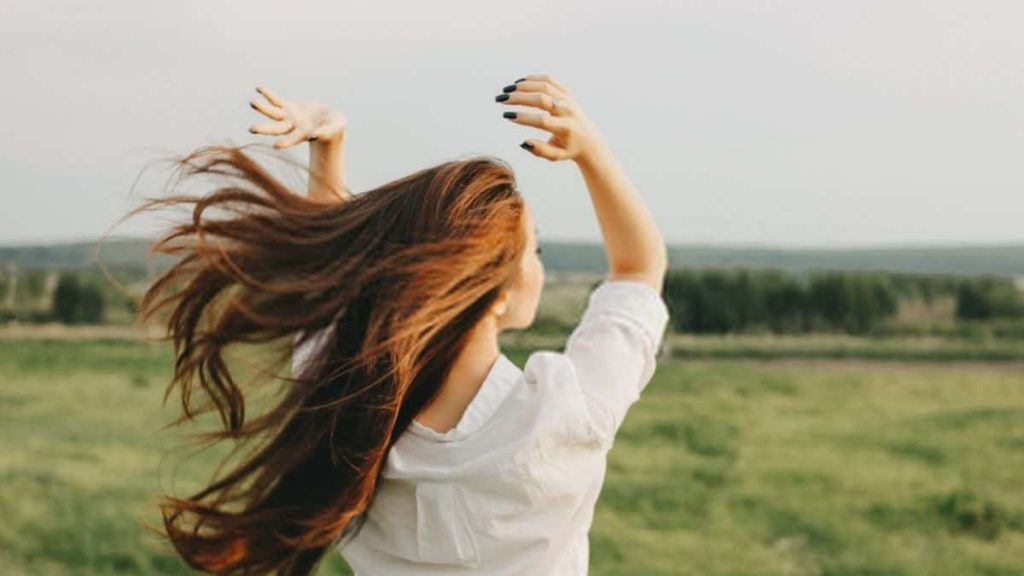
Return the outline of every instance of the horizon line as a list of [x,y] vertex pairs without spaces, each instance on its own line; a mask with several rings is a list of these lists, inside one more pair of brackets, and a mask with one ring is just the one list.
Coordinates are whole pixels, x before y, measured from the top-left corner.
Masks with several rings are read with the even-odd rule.
[[[713,241],[666,242],[667,248],[696,248],[758,250],[809,250],[820,251],[890,249],[949,249],[972,248],[1017,248],[1024,249],[1024,239],[998,241],[944,240],[893,241],[888,243],[831,245],[823,246],[791,245],[768,242],[764,243]],[[0,249],[22,249],[44,247],[55,247],[97,243],[99,239],[94,237],[90,238],[12,241],[0,241]],[[559,238],[543,237],[539,242],[551,244],[602,245],[601,239]],[[110,235],[102,239],[104,244],[111,242],[154,242],[158,237],[126,235]]]

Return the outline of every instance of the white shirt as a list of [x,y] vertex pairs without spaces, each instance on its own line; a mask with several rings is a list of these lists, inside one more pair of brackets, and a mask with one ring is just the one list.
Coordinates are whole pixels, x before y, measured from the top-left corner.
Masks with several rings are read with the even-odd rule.
[[[456,427],[442,434],[414,421],[391,448],[363,528],[355,537],[337,546],[357,576],[452,575],[529,576],[580,576],[588,574],[589,531],[606,470],[606,455],[628,410],[654,375],[657,353],[670,315],[658,291],[639,281],[606,279],[590,293],[583,316],[567,340],[564,352],[536,351],[528,357],[522,370],[501,353]],[[296,350],[297,362],[308,352]]]

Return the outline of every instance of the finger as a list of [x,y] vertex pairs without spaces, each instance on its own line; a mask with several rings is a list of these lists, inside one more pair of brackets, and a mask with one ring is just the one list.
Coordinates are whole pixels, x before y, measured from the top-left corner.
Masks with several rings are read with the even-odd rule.
[[569,128],[570,124],[568,119],[538,112],[525,111],[521,112],[505,112],[502,116],[514,123],[537,128],[556,134],[564,134]]
[[273,146],[278,149],[290,147],[295,145],[308,139],[306,135],[296,130],[275,142]]
[[249,101],[252,108],[274,120],[284,120],[284,112],[279,109],[270,105],[257,100]]
[[506,86],[502,91],[507,93],[512,92],[527,92],[544,93],[548,94],[554,98],[558,98],[562,101],[568,102],[569,96],[559,88],[547,82],[527,80]]
[[[559,90],[566,94],[570,92],[566,86],[548,74],[533,74],[525,76],[525,80],[529,81],[544,82],[548,83],[554,86]],[[521,82],[517,82],[519,85]]]
[[272,123],[252,125],[249,132],[270,135],[278,135],[285,134],[292,131],[294,129],[294,125],[288,121],[281,121]]
[[[575,110],[575,104],[571,96],[563,92],[553,85],[542,81],[533,81],[528,80],[509,85],[503,88],[503,92],[508,93],[525,93],[546,94],[551,97],[552,105],[546,108],[552,114],[556,113],[560,116],[567,116],[572,115]],[[558,107],[557,111],[552,110],[554,99],[558,99]]]
[[[553,106],[553,97],[546,93],[534,92],[521,92],[515,91],[513,92],[500,95],[495,100],[507,105],[517,105],[530,106],[547,112],[551,110]],[[563,109],[563,103],[560,99],[559,106],[559,113],[564,113],[570,110],[569,106],[570,102],[564,102],[565,106]],[[501,98],[506,95],[508,98]]]
[[256,88],[270,103],[278,107],[283,107],[284,105],[283,100],[270,90],[261,86]]
[[553,161],[563,160],[568,158],[568,153],[563,149],[543,141],[534,139],[528,139],[520,146],[535,155]]

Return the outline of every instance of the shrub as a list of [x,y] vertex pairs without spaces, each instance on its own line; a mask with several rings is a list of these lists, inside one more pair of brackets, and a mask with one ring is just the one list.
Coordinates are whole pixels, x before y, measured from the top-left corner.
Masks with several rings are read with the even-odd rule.
[[65,273],[60,276],[53,296],[52,308],[53,316],[58,320],[66,324],[87,323],[102,323],[105,304],[102,293],[99,288],[92,284],[86,283],[81,283],[76,275],[71,273]]

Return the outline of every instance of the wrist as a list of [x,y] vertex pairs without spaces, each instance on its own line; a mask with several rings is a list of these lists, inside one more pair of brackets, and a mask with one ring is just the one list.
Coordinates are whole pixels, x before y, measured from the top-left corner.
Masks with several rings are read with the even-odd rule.
[[323,148],[340,147],[344,144],[344,132],[342,132],[337,134],[322,136],[309,140],[310,147],[319,147]]
[[613,160],[613,156],[609,147],[602,142],[597,142],[592,145],[588,146],[581,151],[574,160],[581,170],[591,170],[607,164]]

